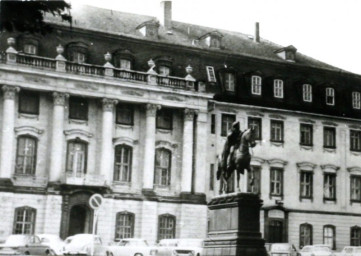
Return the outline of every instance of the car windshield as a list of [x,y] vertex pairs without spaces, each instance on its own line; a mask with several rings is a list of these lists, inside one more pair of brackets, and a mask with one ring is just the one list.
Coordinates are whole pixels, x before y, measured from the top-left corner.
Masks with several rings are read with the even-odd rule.
[[291,245],[289,244],[272,244],[271,249],[271,251],[287,251],[291,250]]
[[52,243],[62,242],[62,239],[59,237],[55,235],[39,235],[40,238],[42,243],[47,243],[54,242]]
[[148,246],[148,243],[144,240],[123,240],[118,243],[118,246],[130,246],[128,247],[137,246],[142,246],[140,247]]
[[27,236],[17,235],[13,235],[15,236],[10,236],[6,239],[5,244],[6,245],[24,245],[28,242],[28,238]]
[[78,235],[80,236],[75,236],[70,239],[71,240],[66,243],[69,243],[73,244],[84,245],[90,243],[92,240],[92,235]]
[[316,251],[321,252],[319,251],[323,252],[327,252],[331,251],[329,247],[325,246],[315,246],[313,249],[313,251]]
[[202,247],[203,245],[203,241],[201,240],[179,240],[178,245],[180,247],[184,246],[197,247]]

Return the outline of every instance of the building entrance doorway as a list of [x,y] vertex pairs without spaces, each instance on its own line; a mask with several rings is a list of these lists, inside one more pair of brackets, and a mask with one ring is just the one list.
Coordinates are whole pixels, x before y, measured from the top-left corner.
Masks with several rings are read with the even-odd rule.
[[269,237],[268,242],[271,243],[279,243],[283,242],[283,220],[272,220],[272,218],[269,222]]
[[69,224],[68,235],[70,236],[75,234],[84,233],[89,233],[91,224],[90,222],[91,216],[91,211],[87,205],[75,205],[70,209]]

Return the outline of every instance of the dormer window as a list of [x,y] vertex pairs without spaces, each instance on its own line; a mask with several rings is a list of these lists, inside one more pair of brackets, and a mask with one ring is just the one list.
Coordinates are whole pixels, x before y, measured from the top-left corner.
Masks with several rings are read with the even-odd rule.
[[354,109],[360,109],[361,107],[361,97],[360,92],[352,92],[352,105]]
[[167,66],[162,66],[164,65],[158,67],[159,75],[164,76],[169,76],[170,74],[170,68]]
[[87,61],[86,59],[88,48],[87,50],[88,46],[84,43],[80,42],[73,42],[69,44],[68,43],[67,50],[68,60],[73,62],[81,64],[86,62]]
[[133,67],[134,58],[132,53],[129,50],[125,49],[117,49],[113,54],[113,60],[115,67],[122,69],[131,70]]
[[259,76],[252,76],[251,79],[251,90],[252,94],[257,95],[261,95],[262,91],[262,78]]
[[37,46],[32,44],[24,44],[24,53],[34,55],[38,54],[37,53]]
[[224,82],[225,90],[227,91],[234,92],[235,90],[235,77],[234,73],[230,73],[228,72],[224,74]]
[[85,54],[80,52],[73,52],[70,56],[70,58],[71,56],[70,61],[75,62],[81,64],[85,62]]
[[331,106],[335,105],[335,93],[334,88],[326,88],[326,103],[327,105],[331,105]]
[[309,84],[304,84],[302,89],[303,91],[303,101],[308,102],[312,102],[312,86]]
[[137,27],[136,29],[145,37],[153,38],[154,39],[158,38],[158,30],[160,25],[158,21],[154,20],[151,20],[144,22]]
[[120,59],[119,61],[120,65],[119,65],[121,69],[124,69],[131,70],[131,61],[127,59]]
[[279,79],[275,79],[274,82],[274,97],[277,98],[282,98],[284,97],[283,86],[283,81]]
[[277,54],[277,56],[284,60],[285,60],[293,62],[296,60],[296,54],[297,50],[294,46],[290,45],[291,46],[284,47],[279,49],[273,52]]
[[221,40],[223,36],[222,34],[216,31],[212,31],[214,32],[210,32],[200,37],[199,40],[200,41],[205,45],[211,48],[217,48],[217,49],[221,48]]

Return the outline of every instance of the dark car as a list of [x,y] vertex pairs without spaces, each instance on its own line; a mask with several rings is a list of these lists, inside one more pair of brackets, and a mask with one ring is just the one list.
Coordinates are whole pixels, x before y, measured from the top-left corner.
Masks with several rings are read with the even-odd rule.
[[19,254],[26,255],[55,255],[55,253],[51,250],[49,246],[41,244],[40,238],[38,236],[34,235],[11,235],[6,239],[5,243],[0,245],[0,255],[7,255],[11,254],[15,255]]

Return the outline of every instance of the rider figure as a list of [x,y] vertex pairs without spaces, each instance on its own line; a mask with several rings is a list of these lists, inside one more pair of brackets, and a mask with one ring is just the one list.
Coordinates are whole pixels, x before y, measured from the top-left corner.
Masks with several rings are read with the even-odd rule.
[[227,137],[222,154],[222,165],[224,169],[227,173],[229,169],[231,164],[231,160],[235,148],[235,144],[238,142],[239,138],[242,133],[240,129],[240,123],[237,121],[232,124],[231,132],[227,135]]

